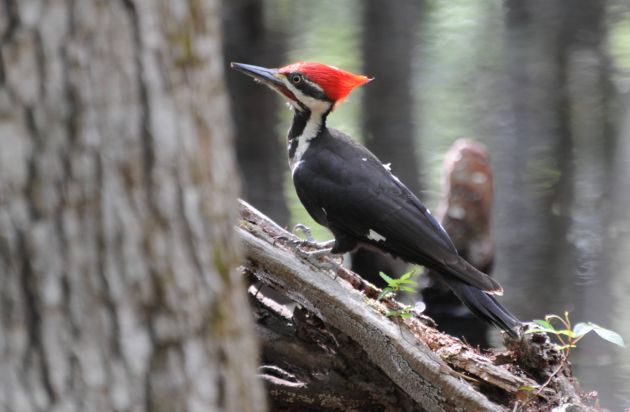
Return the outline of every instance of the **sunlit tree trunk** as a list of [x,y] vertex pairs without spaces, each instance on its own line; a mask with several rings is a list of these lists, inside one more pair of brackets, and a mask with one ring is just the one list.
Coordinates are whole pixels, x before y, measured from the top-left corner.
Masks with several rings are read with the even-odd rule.
[[217,1],[172,2],[167,0],[65,1],[6,0],[0,8],[0,194],[0,409],[18,411],[98,411],[263,410],[264,400],[255,372],[257,357],[250,316],[241,280],[234,270],[240,256],[232,228],[236,216],[235,203],[238,188],[231,142],[231,125],[223,77]]

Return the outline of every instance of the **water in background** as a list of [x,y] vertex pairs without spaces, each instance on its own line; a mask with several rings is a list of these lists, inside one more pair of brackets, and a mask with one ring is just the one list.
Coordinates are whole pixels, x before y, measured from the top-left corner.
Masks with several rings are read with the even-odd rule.
[[[542,318],[545,314],[569,311],[574,321],[591,321],[616,331],[630,341],[630,150],[630,7],[622,1],[590,2],[589,17],[560,8],[545,9],[552,1],[524,7],[521,1],[416,1],[421,10],[413,63],[414,119],[424,201],[435,208],[441,192],[441,161],[451,142],[461,137],[472,137],[488,145],[495,173],[494,232],[497,248],[495,275],[505,288],[504,302],[523,320]],[[378,27],[363,27],[361,18],[364,2],[327,0],[300,2],[273,0],[265,8],[267,24],[282,33],[289,46],[285,63],[301,60],[317,60],[358,72],[362,69],[361,30],[378,30]],[[630,352],[588,335],[571,356],[584,391],[598,390],[603,406],[617,410],[630,407]],[[357,91],[330,117],[330,125],[361,139],[361,90]],[[307,218],[287,181],[286,190],[294,219],[318,227]],[[282,109],[278,119],[278,135],[284,135],[291,113]],[[381,159],[395,164],[397,159]],[[319,231],[320,239],[329,236]],[[541,8],[538,16],[532,9]]]

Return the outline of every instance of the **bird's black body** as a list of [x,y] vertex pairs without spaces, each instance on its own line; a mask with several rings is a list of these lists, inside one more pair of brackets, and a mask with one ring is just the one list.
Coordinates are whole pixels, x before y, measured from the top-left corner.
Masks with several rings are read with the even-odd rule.
[[237,64],[236,68],[267,83],[271,87],[283,94],[293,105],[295,114],[288,138],[288,150],[294,184],[298,197],[315,221],[331,230],[335,238],[332,253],[350,252],[360,245],[374,247],[410,262],[438,271],[448,286],[476,315],[493,323],[514,336],[514,327],[521,323],[504,308],[488,293],[501,293],[502,289],[497,282],[461,258],[446,232],[416,196],[390,172],[388,167],[367,149],[339,131],[326,127],[326,119],[336,99],[329,99],[317,82],[308,80],[308,73],[298,73],[302,78],[296,79],[294,70],[287,70],[286,79],[299,80],[295,86],[275,71]]
[[[337,130],[325,128],[312,141],[293,174],[294,183],[299,199],[316,222],[330,229],[336,241],[332,252],[341,253],[352,251],[360,244],[375,247],[407,261],[434,269],[443,275],[443,279],[455,294],[477,315],[512,333],[515,326],[520,323],[491,296],[481,290],[493,290],[497,284],[460,257],[447,234],[417,197],[402,183],[368,150]],[[370,239],[370,230],[374,234]]]

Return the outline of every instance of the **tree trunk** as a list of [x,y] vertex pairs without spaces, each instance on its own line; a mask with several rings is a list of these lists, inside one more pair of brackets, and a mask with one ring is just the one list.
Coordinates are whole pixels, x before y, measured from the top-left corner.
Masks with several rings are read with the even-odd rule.
[[234,204],[237,192],[230,120],[224,83],[217,1],[176,2],[143,0],[46,2],[31,0],[6,0],[0,18],[0,272],[3,286],[0,292],[1,409],[19,411],[84,410],[97,411],[263,410],[265,403],[260,384],[255,377],[257,356],[251,320],[241,278],[234,269],[240,256],[232,228],[236,215]]
[[[284,194],[284,180],[288,168],[285,153],[286,138],[283,133],[277,133],[277,118],[280,99],[264,87],[252,87],[251,83],[243,81],[242,75],[226,66],[226,77],[232,102],[232,112],[235,124],[237,158],[243,180],[244,198],[281,225],[288,225],[290,221],[290,214]],[[264,20],[265,3],[260,1],[244,0],[231,0],[222,2],[224,37],[224,53],[226,60],[272,67],[284,66],[284,56],[286,33],[277,33]]]
[[[387,0],[370,0],[363,3],[363,20],[362,47],[364,58],[364,73],[379,80],[364,89],[362,128],[366,146],[385,163],[392,163],[392,172],[398,177],[417,195],[420,190],[419,167],[416,152],[416,141],[413,111],[415,104],[413,97],[413,62],[416,37],[425,5],[423,0],[404,1],[392,8]],[[409,266],[404,262],[377,251],[360,248],[352,254],[352,269],[374,284],[384,286],[384,282],[379,275],[381,271],[396,277],[405,272]]]
[[[522,259],[505,261],[506,269],[524,279],[532,279],[530,290],[525,284],[518,294],[524,297],[538,293],[542,302],[565,302],[557,295],[574,296],[582,293],[580,282],[601,281],[597,257],[603,255],[601,241],[604,216],[602,204],[610,178],[607,174],[614,142],[608,122],[611,99],[608,62],[605,53],[606,1],[581,0],[570,3],[562,2],[506,0],[505,7],[509,83],[503,94],[510,100],[505,118],[510,119],[510,139],[499,138],[494,157],[499,164],[496,184],[499,204],[505,205],[498,213],[497,238],[505,255],[520,255]],[[551,304],[547,309],[552,313],[559,313],[566,309]],[[527,299],[514,306],[534,309]],[[549,273],[565,273],[572,277],[548,276]],[[527,221],[515,230],[509,224]],[[542,283],[548,286],[542,290],[537,285]]]

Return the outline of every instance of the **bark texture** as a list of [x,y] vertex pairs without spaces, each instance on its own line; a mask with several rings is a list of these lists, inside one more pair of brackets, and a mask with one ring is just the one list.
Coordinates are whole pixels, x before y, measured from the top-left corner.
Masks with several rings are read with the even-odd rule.
[[[320,411],[371,410],[399,411],[416,410],[442,411],[539,410],[570,406],[579,411],[593,410],[588,404],[598,400],[582,398],[571,375],[570,365],[553,349],[544,335],[527,335],[522,339],[508,341],[510,351],[482,354],[455,338],[437,331],[426,317],[416,316],[406,319],[386,316],[387,311],[401,310],[401,305],[393,300],[376,301],[380,290],[346,269],[337,265],[331,272],[318,269],[295,255],[287,246],[286,240],[292,236],[247,204],[241,203],[242,220],[237,230],[244,243],[247,260],[241,271],[256,278],[264,286],[250,289],[255,300],[259,335],[263,343],[263,365],[261,369],[274,410],[316,410]],[[271,288],[293,299],[301,308],[293,310],[264,298],[265,288]],[[548,383],[535,395],[521,388],[538,386],[548,379]]]
[[257,354],[242,280],[234,269],[240,257],[232,226],[236,216],[234,205],[237,192],[230,120],[224,82],[217,0],[178,2],[164,0],[76,1],[5,0],[0,7],[0,288],[0,409],[19,411],[104,411],[263,410],[266,402],[255,373]]

